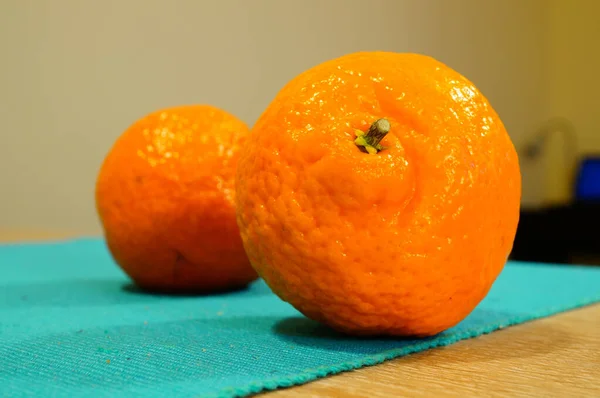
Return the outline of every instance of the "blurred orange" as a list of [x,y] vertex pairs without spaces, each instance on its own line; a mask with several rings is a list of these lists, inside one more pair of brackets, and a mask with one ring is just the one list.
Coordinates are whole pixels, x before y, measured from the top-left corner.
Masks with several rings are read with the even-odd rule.
[[248,136],[248,127],[241,121],[224,111],[208,105],[191,105],[158,110],[137,121],[120,136],[106,157],[98,176],[96,188],[96,204],[108,247],[116,262],[143,289],[166,291],[211,291],[244,286],[257,278],[244,251],[235,219],[234,198],[234,178],[240,146]]

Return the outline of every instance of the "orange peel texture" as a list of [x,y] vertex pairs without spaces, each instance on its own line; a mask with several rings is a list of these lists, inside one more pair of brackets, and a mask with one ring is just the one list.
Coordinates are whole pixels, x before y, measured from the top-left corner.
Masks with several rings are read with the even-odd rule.
[[[310,318],[346,333],[361,335],[431,336],[458,324],[484,298],[504,266],[513,244],[519,217],[521,182],[517,153],[499,117],[483,94],[467,78],[429,56],[403,53],[365,52],[351,54],[317,65],[294,78],[278,94],[258,120],[241,154],[236,180],[237,217],[243,243],[253,267],[277,295]],[[361,140],[376,121],[383,119],[389,123],[389,132],[368,152]]]

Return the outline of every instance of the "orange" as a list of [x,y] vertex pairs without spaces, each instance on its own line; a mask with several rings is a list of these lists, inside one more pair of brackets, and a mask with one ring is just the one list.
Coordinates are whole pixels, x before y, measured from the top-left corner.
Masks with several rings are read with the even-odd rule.
[[143,289],[166,291],[212,291],[242,287],[257,278],[244,251],[236,222],[234,203],[235,199],[234,178],[241,144],[248,138],[248,127],[234,116],[214,107],[206,105],[189,105],[157,110],[136,121],[116,141],[103,162],[96,184],[96,206],[108,247],[117,264]]
[[246,251],[254,268],[275,293],[308,317],[351,335],[430,336],[451,327],[466,317],[487,294],[504,265],[511,250],[519,217],[521,182],[518,156],[501,120],[483,94],[462,75],[434,59],[424,55],[381,52],[361,52],[330,60],[299,74],[281,90],[256,123],[241,155],[236,181],[238,223]]

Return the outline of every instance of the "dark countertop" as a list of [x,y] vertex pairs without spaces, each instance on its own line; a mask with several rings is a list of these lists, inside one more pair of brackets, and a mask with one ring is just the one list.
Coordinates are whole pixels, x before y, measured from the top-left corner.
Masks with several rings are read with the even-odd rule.
[[576,202],[571,204],[540,209],[522,209],[518,228],[511,257],[512,260],[557,263],[587,263],[600,264],[600,202]]

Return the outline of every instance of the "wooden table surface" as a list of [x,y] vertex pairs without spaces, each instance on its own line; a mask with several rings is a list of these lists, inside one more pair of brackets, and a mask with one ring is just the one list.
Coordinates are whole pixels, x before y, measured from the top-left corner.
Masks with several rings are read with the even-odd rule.
[[[515,326],[442,348],[438,348],[392,360],[382,364],[357,370],[318,380],[305,385],[263,394],[265,398],[336,397],[352,398],[409,397],[582,397],[600,397],[600,303],[543,319]],[[56,238],[58,234],[47,231],[0,231],[0,241],[35,240]]]

